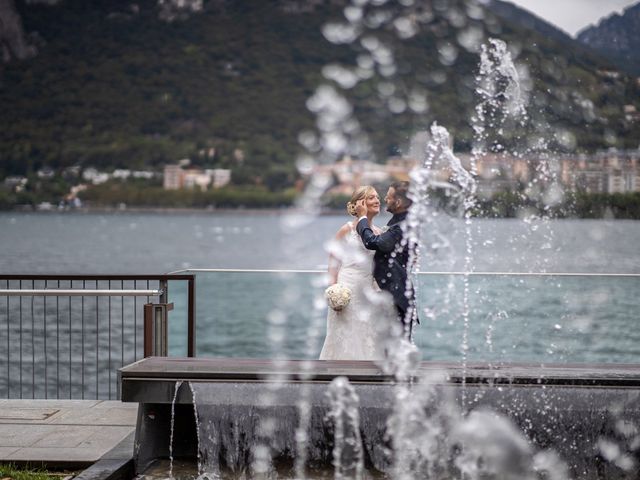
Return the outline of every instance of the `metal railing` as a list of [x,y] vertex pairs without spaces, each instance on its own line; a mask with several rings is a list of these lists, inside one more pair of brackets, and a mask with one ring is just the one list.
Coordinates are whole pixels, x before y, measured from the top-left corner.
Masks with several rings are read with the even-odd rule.
[[13,398],[70,398],[74,399],[95,398],[119,398],[118,368],[142,358],[149,349],[144,320],[145,305],[168,304],[170,282],[187,282],[186,305],[187,356],[195,356],[195,275],[0,275],[0,370],[0,397]]
[[[640,278],[640,273],[602,273],[580,272],[508,272],[486,271],[416,271],[415,275],[452,276],[502,276],[525,277],[601,277]],[[286,274],[325,274],[328,270],[312,269],[242,269],[220,268],[189,268],[168,273],[174,275],[190,273],[263,273]]]
[[[426,357],[458,361],[463,350],[470,360],[499,362],[503,361],[591,363],[596,362],[638,363],[640,335],[634,327],[640,301],[635,293],[640,285],[640,273],[590,273],[565,271],[527,272],[491,271],[420,271],[415,279],[421,322],[414,340]],[[326,332],[326,304],[323,298],[325,269],[270,269],[191,268],[185,271],[198,275],[198,289],[208,294],[198,299],[198,326],[204,332],[209,332],[198,341],[198,355],[265,358],[281,355],[286,358],[318,358]]]

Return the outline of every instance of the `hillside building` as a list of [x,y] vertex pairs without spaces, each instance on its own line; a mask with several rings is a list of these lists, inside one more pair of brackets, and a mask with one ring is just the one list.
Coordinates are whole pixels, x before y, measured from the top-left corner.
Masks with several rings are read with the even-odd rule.
[[187,162],[182,161],[177,164],[165,165],[163,171],[163,188],[166,190],[191,189],[197,188],[204,191],[209,189],[210,187],[214,189],[220,188],[230,183],[231,179],[231,170],[227,169],[202,169],[194,167],[189,168]]

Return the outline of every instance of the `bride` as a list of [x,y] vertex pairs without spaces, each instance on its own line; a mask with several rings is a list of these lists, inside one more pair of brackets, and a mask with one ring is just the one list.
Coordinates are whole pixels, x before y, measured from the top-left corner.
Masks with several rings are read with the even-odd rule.
[[380,213],[380,199],[375,189],[370,186],[362,186],[355,191],[347,205],[347,211],[354,219],[348,222],[339,229],[335,237],[329,244],[329,285],[339,283],[351,289],[351,300],[344,309],[337,311],[329,308],[327,319],[327,332],[319,360],[381,360],[384,356],[379,335],[386,329],[388,319],[392,318],[393,312],[385,313],[393,306],[386,293],[380,290],[373,277],[373,259],[374,251],[366,249],[356,230],[357,219],[356,203],[364,201],[368,221],[376,236],[382,231],[373,224],[373,218]]

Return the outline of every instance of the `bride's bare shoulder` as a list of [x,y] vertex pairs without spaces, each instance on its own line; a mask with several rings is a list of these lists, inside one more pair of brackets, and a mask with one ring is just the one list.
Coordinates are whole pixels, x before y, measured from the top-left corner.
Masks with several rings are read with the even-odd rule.
[[349,221],[341,227],[336,234],[335,238],[338,239],[344,238],[350,231],[352,227]]

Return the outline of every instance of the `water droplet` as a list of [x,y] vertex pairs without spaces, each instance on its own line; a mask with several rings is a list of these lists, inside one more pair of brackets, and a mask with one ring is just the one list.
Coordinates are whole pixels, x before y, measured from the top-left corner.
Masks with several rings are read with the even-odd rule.
[[358,37],[356,28],[352,24],[329,23],[322,28],[323,34],[327,40],[335,44],[348,44],[353,42]]
[[417,26],[414,19],[413,21],[411,18],[403,17],[399,17],[394,22],[394,26],[399,37],[403,39],[407,39],[413,37],[417,32]]
[[395,97],[394,97],[390,99],[388,103],[389,109],[392,113],[397,114],[403,113],[406,109],[406,102],[402,99]]
[[362,8],[354,6],[347,6],[344,10],[345,17],[349,22],[353,23],[357,22],[361,20],[363,16],[363,12]]
[[330,64],[323,67],[322,72],[323,76],[328,80],[332,80],[339,84],[343,89],[347,89],[351,88],[357,84],[359,80],[359,76],[352,71],[337,64]]

